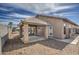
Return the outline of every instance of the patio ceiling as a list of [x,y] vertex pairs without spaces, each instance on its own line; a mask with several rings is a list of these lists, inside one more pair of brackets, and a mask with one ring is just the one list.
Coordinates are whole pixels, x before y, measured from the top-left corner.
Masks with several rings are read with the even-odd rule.
[[25,19],[23,22],[27,24],[27,23],[33,25],[48,25],[48,23],[39,19],[38,19],[34,17],[30,17],[30,18]]

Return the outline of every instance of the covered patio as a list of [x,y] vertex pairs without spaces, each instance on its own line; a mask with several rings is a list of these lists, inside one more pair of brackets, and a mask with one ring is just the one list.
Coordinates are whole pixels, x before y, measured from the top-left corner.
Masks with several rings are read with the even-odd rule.
[[41,40],[48,39],[48,23],[43,21],[36,18],[32,18],[34,17],[26,19],[23,21],[21,21],[20,26],[20,37],[23,43],[24,41],[24,43],[35,42]]

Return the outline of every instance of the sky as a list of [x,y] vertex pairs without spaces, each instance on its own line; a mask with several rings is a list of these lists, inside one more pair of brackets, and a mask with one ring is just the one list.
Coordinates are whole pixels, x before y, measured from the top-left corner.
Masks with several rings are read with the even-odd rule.
[[34,16],[38,14],[46,15],[51,16],[55,16],[67,18],[72,21],[78,24],[79,24],[79,4],[77,3],[0,3],[0,23],[4,24],[8,24],[8,22],[14,22],[12,23],[17,24],[21,21],[19,20],[22,20],[29,17]]

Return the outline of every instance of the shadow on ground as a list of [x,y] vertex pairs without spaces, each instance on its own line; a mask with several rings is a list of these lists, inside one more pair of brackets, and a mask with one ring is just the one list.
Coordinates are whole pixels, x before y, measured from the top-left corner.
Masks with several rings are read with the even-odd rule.
[[30,46],[37,44],[37,43],[47,47],[50,48],[61,50],[69,43],[60,42],[55,40],[47,39],[49,40],[44,40],[37,42],[26,44],[25,44],[19,39],[10,39],[12,40],[8,40],[4,46],[3,48],[3,52],[6,52],[19,49],[22,48]]
[[39,44],[41,44],[50,48],[52,48],[56,49],[61,50],[66,46],[67,46],[68,43],[63,42],[52,39],[47,39],[49,40],[44,40],[39,42]]
[[[56,50],[61,50],[65,48],[69,43],[67,43],[53,39],[48,39],[36,42],[32,43],[25,44],[19,39],[20,38],[16,36],[14,39],[11,39],[7,40],[7,41],[3,47],[3,52],[6,52],[19,49],[22,48],[30,46],[37,44],[39,44],[45,46],[49,48],[58,49]],[[76,37],[75,36],[75,38],[76,38]]]
[[4,51],[2,52],[6,52],[19,49],[22,48],[34,45],[35,43],[24,44],[19,38],[18,36],[18,38],[10,39],[8,39],[4,45],[2,50]]

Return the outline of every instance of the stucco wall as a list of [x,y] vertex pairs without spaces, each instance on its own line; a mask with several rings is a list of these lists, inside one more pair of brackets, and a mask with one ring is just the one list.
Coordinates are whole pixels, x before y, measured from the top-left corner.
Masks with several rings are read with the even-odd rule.
[[5,41],[6,41],[8,37],[7,36],[8,31],[7,30],[7,26],[0,24],[0,55],[2,52],[2,47],[5,43]]
[[71,28],[72,30],[71,31],[71,35],[70,33],[71,37],[75,32],[73,32],[73,27],[74,28],[75,28],[79,27],[69,22],[62,20],[61,21],[62,18],[51,17],[47,16],[35,16],[38,18],[49,23],[49,24],[53,25],[53,37],[58,38],[64,39],[62,38],[66,37],[64,35],[64,24],[66,24],[68,28]]
[[67,27],[72,29],[71,31],[71,35],[75,34],[77,32],[73,31],[74,28],[77,28],[77,26],[75,26],[75,25],[68,22],[65,22],[64,20],[64,25],[65,23]]
[[49,24],[53,25],[53,37],[58,38],[63,38],[62,34],[63,36],[63,21],[59,19],[53,18],[43,17],[39,16],[41,17],[36,17],[38,18],[49,23]]

